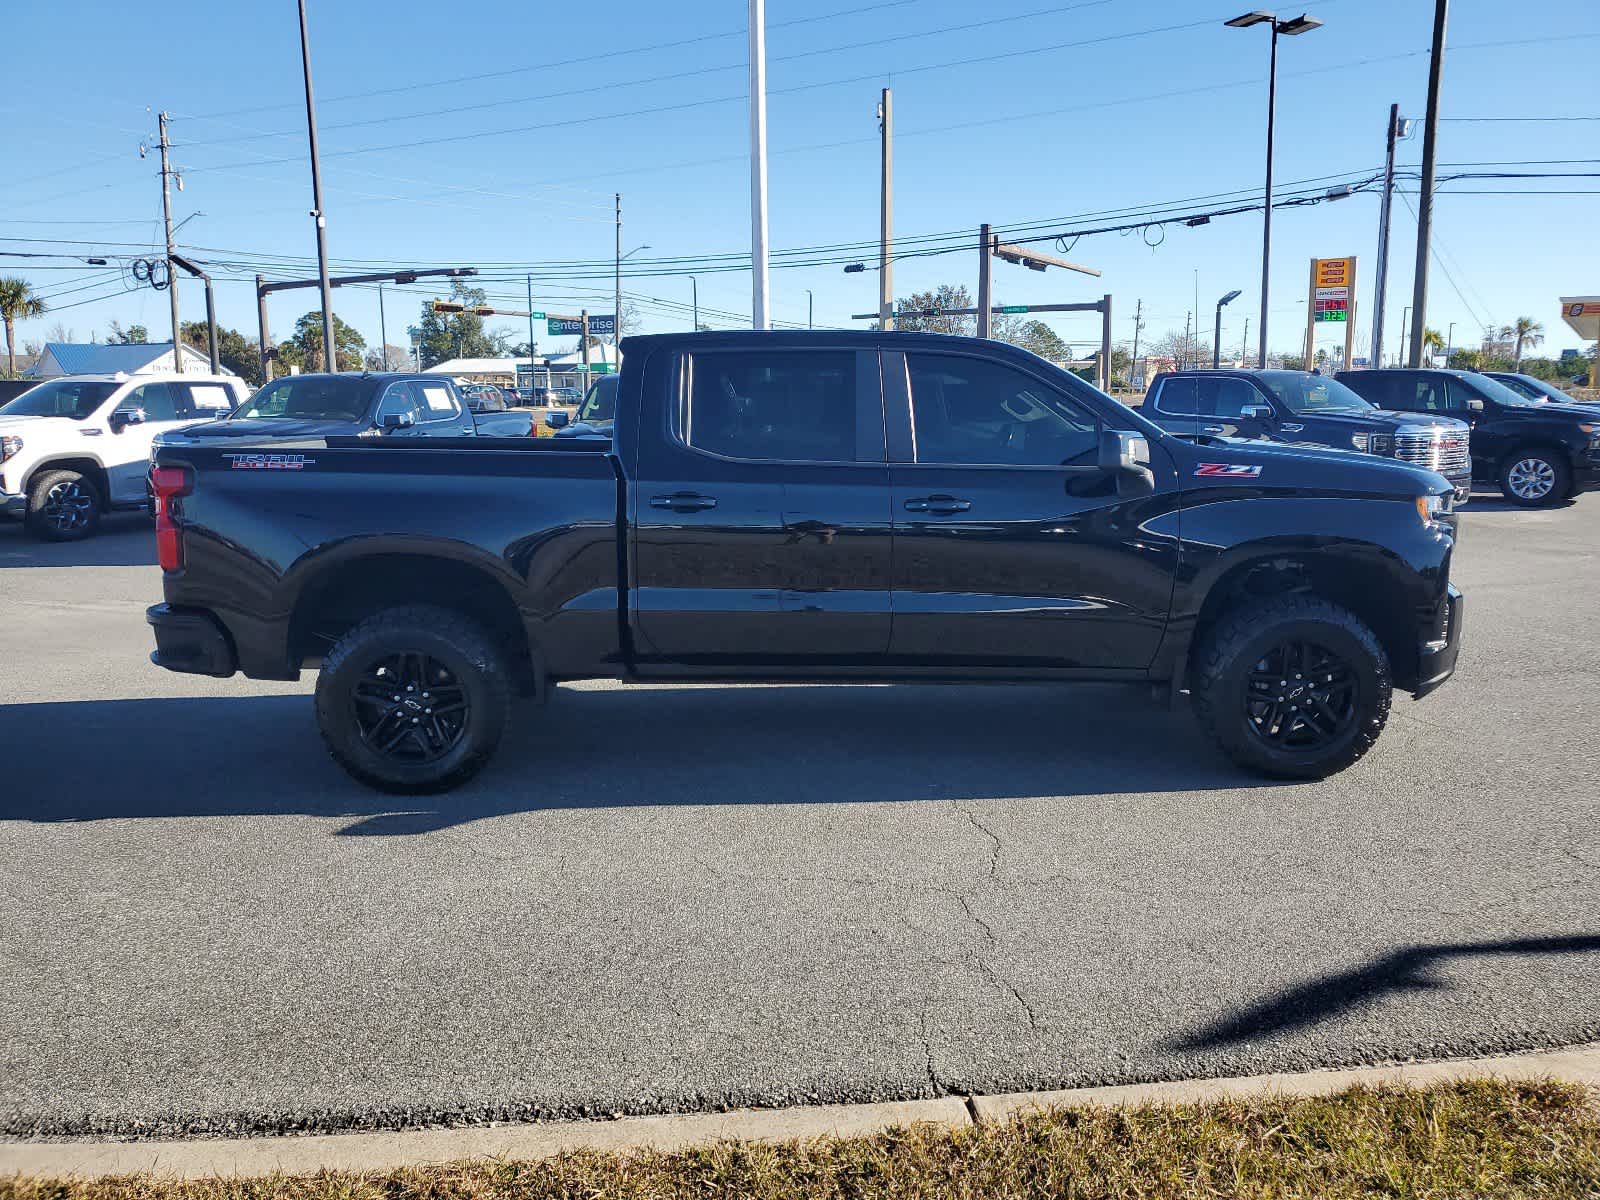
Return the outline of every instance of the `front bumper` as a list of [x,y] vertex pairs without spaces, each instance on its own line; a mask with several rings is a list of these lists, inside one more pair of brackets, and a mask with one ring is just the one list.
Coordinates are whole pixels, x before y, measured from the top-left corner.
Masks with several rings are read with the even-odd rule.
[[1600,450],[1595,450],[1576,458],[1572,475],[1572,494],[1590,491],[1600,490]]
[[233,675],[237,669],[237,658],[231,641],[221,625],[211,613],[198,609],[176,609],[164,603],[147,608],[147,621],[153,627],[157,648],[150,657],[154,664],[177,672],[198,674],[224,678]]
[[1412,694],[1419,699],[1437,689],[1453,675],[1464,635],[1465,621],[1464,595],[1452,584],[1448,584],[1446,597],[1441,606],[1444,611],[1437,615],[1432,629],[1419,646],[1418,682]]
[[0,515],[19,518],[26,514],[27,504],[27,496],[18,494],[13,494],[0,491]]

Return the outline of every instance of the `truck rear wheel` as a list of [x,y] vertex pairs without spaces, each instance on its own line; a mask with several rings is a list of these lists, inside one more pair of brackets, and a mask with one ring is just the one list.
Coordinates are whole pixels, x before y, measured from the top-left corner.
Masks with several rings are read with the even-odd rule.
[[358,781],[382,791],[413,794],[446,791],[470,779],[490,760],[503,736],[510,710],[510,672],[491,638],[469,619],[447,609],[420,605],[389,609],[357,625],[340,639],[326,658],[317,682],[315,702],[321,734],[334,760]]
[[1191,692],[1199,719],[1228,756],[1241,766],[1278,778],[1317,779],[1336,773],[1353,764],[1376,743],[1389,715],[1392,691],[1389,661],[1375,634],[1350,611],[1312,594],[1290,593],[1245,604],[1223,616],[1204,638],[1191,668]]
[[101,499],[99,491],[91,479],[73,469],[46,470],[36,477],[29,489],[25,521],[26,527],[34,536],[53,542],[85,540],[97,531],[101,515]]

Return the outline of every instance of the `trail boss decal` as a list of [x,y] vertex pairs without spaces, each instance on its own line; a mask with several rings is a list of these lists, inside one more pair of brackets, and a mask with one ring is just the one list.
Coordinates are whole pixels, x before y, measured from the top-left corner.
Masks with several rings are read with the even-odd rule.
[[232,469],[298,470],[317,461],[302,454],[226,454]]
[[1259,465],[1214,463],[1201,463],[1196,466],[1194,476],[1202,477],[1258,478],[1263,468]]

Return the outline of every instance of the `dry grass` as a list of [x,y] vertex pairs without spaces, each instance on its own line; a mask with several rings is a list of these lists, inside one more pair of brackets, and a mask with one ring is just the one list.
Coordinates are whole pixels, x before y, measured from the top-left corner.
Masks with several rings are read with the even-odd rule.
[[1329,1098],[1124,1110],[1060,1110],[953,1132],[928,1125],[862,1138],[769,1144],[727,1143],[689,1151],[616,1155],[574,1153],[539,1162],[479,1162],[385,1173],[174,1182],[143,1176],[96,1181],[0,1180],[0,1200],[534,1200],[547,1197],[659,1199],[669,1197],[831,1198],[926,1197],[1137,1197],[1148,1200],[1184,1197],[1600,1197],[1600,1119],[1582,1088],[1557,1083],[1513,1084],[1479,1081],[1427,1089],[1357,1089]]

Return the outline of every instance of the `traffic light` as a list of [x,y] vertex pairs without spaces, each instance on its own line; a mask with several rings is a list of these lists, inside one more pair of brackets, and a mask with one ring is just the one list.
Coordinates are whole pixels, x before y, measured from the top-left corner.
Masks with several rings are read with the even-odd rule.
[[432,302],[431,308],[434,313],[454,314],[466,312],[465,305],[458,302],[436,300]]
[[495,316],[497,311],[493,308],[488,306],[475,306],[470,311],[475,315],[482,317]]

